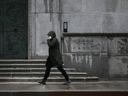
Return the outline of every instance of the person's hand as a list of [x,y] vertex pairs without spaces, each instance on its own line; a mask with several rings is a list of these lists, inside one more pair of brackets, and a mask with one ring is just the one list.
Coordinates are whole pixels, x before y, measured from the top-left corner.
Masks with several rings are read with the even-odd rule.
[[51,39],[53,37],[49,36],[48,35],[48,39]]

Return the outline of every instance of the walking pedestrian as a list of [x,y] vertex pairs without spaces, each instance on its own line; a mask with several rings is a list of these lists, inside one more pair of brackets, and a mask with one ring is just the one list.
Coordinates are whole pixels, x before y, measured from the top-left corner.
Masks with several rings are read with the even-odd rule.
[[56,37],[56,33],[54,31],[50,31],[48,34],[47,45],[48,43],[49,51],[49,55],[46,62],[46,68],[43,80],[40,82],[38,83],[45,85],[48,77],[49,77],[50,72],[52,67],[57,67],[58,69],[62,74],[65,78],[65,80],[66,80],[64,84],[66,85],[71,83],[71,82],[65,70],[64,70],[62,65],[63,65],[62,55],[61,55],[59,43],[58,39]]

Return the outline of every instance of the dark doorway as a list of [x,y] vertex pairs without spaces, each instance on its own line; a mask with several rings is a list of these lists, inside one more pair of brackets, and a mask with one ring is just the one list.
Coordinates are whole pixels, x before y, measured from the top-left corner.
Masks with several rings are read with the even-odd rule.
[[28,0],[0,0],[0,59],[27,59],[28,57]]

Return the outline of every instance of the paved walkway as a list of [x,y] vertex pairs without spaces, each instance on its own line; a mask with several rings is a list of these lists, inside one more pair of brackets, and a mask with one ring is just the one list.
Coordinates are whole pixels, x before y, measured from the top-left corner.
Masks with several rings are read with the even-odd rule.
[[94,82],[82,82],[76,83],[74,82],[69,85],[63,85],[63,82],[59,83],[48,83],[45,85],[41,85],[36,82],[19,82],[15,83],[11,82],[9,83],[5,82],[1,82],[0,85],[0,92],[82,92],[91,91],[95,92],[104,91],[112,91],[116,92],[114,91],[123,92],[128,92],[128,81],[98,81]]

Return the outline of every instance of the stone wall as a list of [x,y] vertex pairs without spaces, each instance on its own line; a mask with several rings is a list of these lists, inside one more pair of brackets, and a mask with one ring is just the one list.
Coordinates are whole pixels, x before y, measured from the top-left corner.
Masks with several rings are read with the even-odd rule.
[[126,36],[120,37],[111,36],[111,33],[110,36],[84,36],[84,33],[83,36],[65,36],[63,49],[64,53],[64,60],[65,66],[70,67],[74,67],[79,71],[84,71],[91,75],[95,75],[100,77],[107,78],[119,77],[118,78],[122,77],[127,78],[128,74],[128,37]]
[[107,45],[106,38],[104,37],[98,37],[100,36],[96,37],[95,36],[93,37],[86,37],[82,36],[82,37],[77,36],[75,37],[65,37],[64,42],[64,56],[65,66],[70,67],[74,67],[79,71],[84,71],[88,73],[90,75],[94,75],[102,77],[107,76],[108,76],[109,73],[108,68],[108,63],[107,52],[108,48],[107,50]]
[[115,33],[119,32],[118,33],[122,32],[127,33],[128,31],[128,27],[127,29],[128,23],[128,0],[62,0],[63,8],[62,6],[63,14],[63,21],[67,21],[69,26],[68,29],[69,29],[68,32],[75,33],[83,33],[87,32],[92,33],[99,33],[97,32],[104,33]]
[[[62,8],[63,12],[63,15],[62,22],[68,22],[68,29],[67,33],[63,33],[69,35],[64,36],[63,46],[64,56],[65,66],[69,67],[74,67],[79,71],[84,71],[90,74],[91,75],[96,75],[100,77],[106,78],[121,77],[127,78],[128,74],[128,70],[127,67],[128,65],[127,48],[128,41],[127,43],[128,37],[128,36],[124,37],[118,35],[117,37],[110,34],[118,34],[128,33],[128,0],[62,0],[63,4]],[[110,33],[109,37],[104,35],[102,36],[99,34],[104,34],[105,32],[105,34]],[[95,34],[98,36],[89,36],[86,34]],[[83,36],[78,34],[78,32],[79,33],[84,35]],[[77,35],[74,36],[73,34],[77,34]]]
[[30,51],[31,57],[32,58],[40,58],[44,57],[48,55],[47,36],[47,33],[52,30],[56,32],[57,36],[57,37],[60,41],[60,17],[61,19],[60,11],[61,9],[59,0],[29,0],[29,20],[30,42],[30,44],[31,48],[30,46],[31,53]]
[[[29,0],[29,22],[30,44],[30,53],[32,58],[38,58],[42,56],[47,56],[48,52],[47,54],[48,48],[46,43],[47,35],[48,31],[52,30],[56,31],[57,35],[57,36],[61,42],[63,53],[65,66],[70,67],[74,67],[79,71],[85,71],[89,73],[91,75],[96,75],[100,77],[127,77],[128,73],[127,70],[128,56],[127,58],[128,53],[127,48],[128,40],[127,36],[111,36],[111,34],[118,34],[128,33],[128,0]],[[63,25],[65,21],[67,25],[67,32],[63,32],[64,27]],[[110,33],[109,37],[104,35],[102,36],[97,34],[103,34]],[[96,37],[95,35],[89,36],[85,34],[87,34],[96,34]],[[70,36],[64,36],[64,34],[70,34]],[[77,35],[73,36],[72,34],[79,34]],[[78,35],[80,34],[84,34],[82,35]]]

